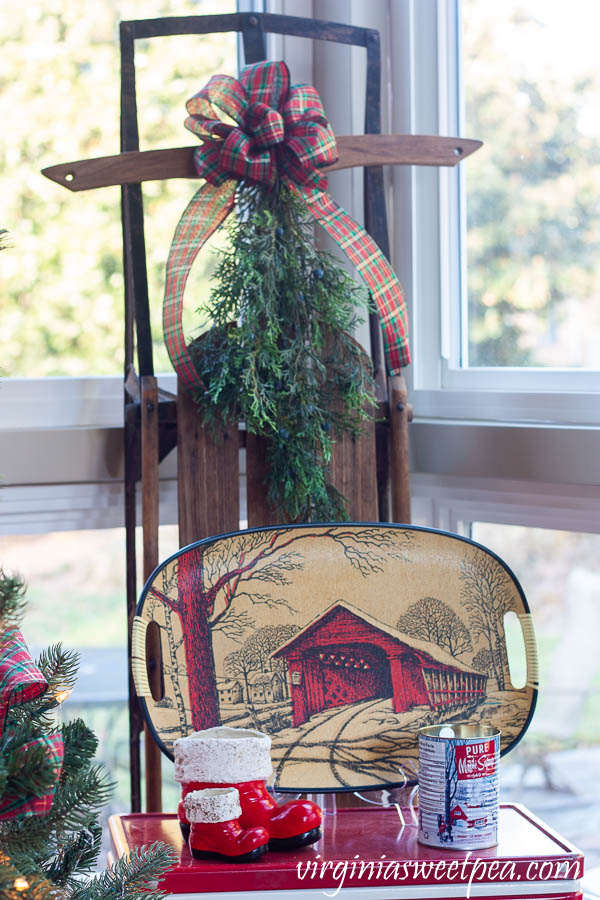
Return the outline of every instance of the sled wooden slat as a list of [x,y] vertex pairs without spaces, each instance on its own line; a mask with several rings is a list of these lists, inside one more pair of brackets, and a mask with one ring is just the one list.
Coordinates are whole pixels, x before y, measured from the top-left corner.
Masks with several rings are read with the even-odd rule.
[[411,517],[410,471],[409,464],[408,426],[412,411],[407,401],[407,391],[406,380],[402,374],[389,379],[389,392],[390,460],[392,496],[392,521],[410,523]]
[[215,439],[209,429],[203,427],[196,403],[186,390],[179,388],[177,405],[178,457],[178,513],[180,546],[185,546],[203,537],[233,530],[239,528],[239,434],[236,426],[223,427],[219,439]]
[[262,438],[247,432],[246,437],[246,484],[247,506],[247,521],[250,528],[263,526],[271,523],[273,519],[273,513],[267,502],[267,488],[266,484],[268,473],[268,467],[266,461],[267,442]]
[[361,433],[356,437],[347,434],[337,438],[333,450],[330,470],[332,483],[348,500],[348,518],[353,521],[375,521],[378,517],[375,434],[375,427],[372,421],[364,424]]

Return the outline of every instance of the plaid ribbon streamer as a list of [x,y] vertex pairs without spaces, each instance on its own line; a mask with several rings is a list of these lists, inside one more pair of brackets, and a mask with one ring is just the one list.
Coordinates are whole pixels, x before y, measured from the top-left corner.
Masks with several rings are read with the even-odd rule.
[[64,751],[63,739],[59,733],[40,737],[23,745],[19,750],[24,754],[23,759],[24,761],[29,749],[40,745],[44,746],[46,756],[55,772],[55,787],[50,791],[40,796],[32,795],[26,797],[15,795],[11,795],[0,798],[0,820],[8,820],[27,813],[34,816],[47,814],[51,808],[54,797],[55,788],[61,773]]
[[[237,181],[241,179],[272,185],[278,177],[304,201],[311,214],[347,254],[367,284],[376,303],[383,332],[386,363],[389,374],[396,374],[410,362],[406,309],[402,288],[390,265],[373,240],[326,192],[327,180],[318,169],[337,160],[335,136],[327,121],[319,95],[311,85],[290,86],[287,66],[282,62],[263,62],[244,68],[239,80],[223,75],[213,76],[205,87],[187,102],[186,127],[200,137],[203,143],[194,153],[196,172],[207,181],[193,197],[178,223],[167,260],[163,320],[165,340],[173,365],[187,388],[203,387],[185,343],[182,326],[183,296],[190,269],[203,244],[225,219],[234,206]],[[219,110],[233,121],[233,125],[218,118],[215,110]]]
[[[0,649],[0,738],[3,732],[6,716],[10,707],[35,699],[43,694],[48,685],[46,680],[32,658],[22,635],[17,628],[11,628],[2,633]],[[41,796],[6,796],[0,798],[0,820],[13,818],[18,815],[28,812],[33,815],[45,814],[51,806],[55,789]],[[26,754],[29,748],[38,745],[43,745],[47,756],[56,773],[56,782],[61,772],[64,750],[62,737],[58,734],[42,736],[24,745],[20,750]]]
[[16,628],[6,629],[2,636],[2,641],[0,651],[0,737],[3,731],[4,721],[9,708],[13,705],[21,704],[38,697],[45,691],[48,685],[43,675],[31,657],[21,632]]

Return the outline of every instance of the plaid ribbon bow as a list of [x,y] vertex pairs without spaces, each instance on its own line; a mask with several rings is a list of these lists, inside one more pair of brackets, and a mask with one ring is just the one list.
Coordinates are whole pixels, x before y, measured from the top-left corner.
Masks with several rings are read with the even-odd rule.
[[[25,703],[42,695],[48,686],[47,681],[31,657],[26,644],[19,630],[14,627],[2,633],[0,651],[0,738],[2,737],[6,716],[11,706]],[[8,795],[0,796],[0,820],[8,820],[24,813],[35,815],[46,814],[52,805],[54,790],[40,796],[34,795],[24,797],[19,795]],[[42,745],[47,758],[55,772],[57,782],[61,771],[64,752],[63,740],[60,734],[48,734],[35,739],[21,746],[18,751],[24,761],[30,749]]]
[[[233,209],[238,178],[270,185],[279,177],[287,187],[297,194],[317,221],[346,253],[368,286],[377,306],[383,332],[386,363],[389,374],[396,374],[410,362],[406,310],[402,288],[390,265],[373,240],[326,192],[327,180],[318,169],[337,160],[335,136],[327,121],[319,95],[311,85],[290,86],[289,70],[284,62],[262,62],[244,68],[239,80],[223,75],[213,76],[205,87],[188,101],[186,126],[204,141],[194,154],[196,172],[207,181],[193,197],[178,223],[167,260],[163,323],[166,345],[176,371],[188,389],[203,387],[186,346],[182,326],[183,296],[190,269],[202,246]],[[216,118],[215,108],[221,110],[235,125]]]

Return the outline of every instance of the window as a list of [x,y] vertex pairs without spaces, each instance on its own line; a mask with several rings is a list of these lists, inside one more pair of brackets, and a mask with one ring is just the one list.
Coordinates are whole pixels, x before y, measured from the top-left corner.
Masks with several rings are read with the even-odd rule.
[[[120,20],[182,13],[175,0],[140,4],[139,0],[98,1],[83,16],[75,3],[41,1],[30,5],[13,5],[2,10],[3,51],[0,60],[0,113],[13,124],[4,137],[5,152],[0,163],[3,189],[2,226],[10,231],[12,247],[1,252],[2,310],[0,329],[4,351],[0,366],[0,474],[3,489],[0,534],[70,528],[111,527],[122,523],[122,453],[123,283],[119,188],[73,194],[42,177],[41,168],[63,161],[113,154],[119,150],[119,57],[118,24]],[[136,43],[136,60],[142,148],[155,148],[185,144],[185,102],[216,69],[232,72],[236,70],[237,44],[235,32],[205,37],[181,36]],[[190,180],[148,183],[144,188],[150,295],[156,370],[165,373],[160,386],[175,391],[175,379],[162,339],[161,313],[164,264],[176,222],[194,191]],[[163,521],[174,521],[173,458],[161,466]],[[188,304],[193,314],[193,293],[205,292],[212,261],[205,252],[192,273]],[[188,12],[200,15],[214,11],[210,0],[197,0]],[[235,12],[236,0],[225,0],[218,12]]]
[[[600,386],[593,327],[598,310],[596,237],[600,183],[600,146],[592,122],[599,89],[592,57],[563,30],[565,47],[550,75],[548,64],[566,11],[558,3],[502,3],[493,10],[479,0],[426,0],[420,4],[401,3],[413,66],[398,59],[394,83],[413,75],[412,94],[394,99],[395,130],[421,133],[461,134],[485,140],[484,147],[453,170],[429,171],[418,169],[395,180],[396,221],[402,226],[396,237],[397,267],[409,273],[407,286],[413,302],[412,321],[415,363],[412,374],[417,414],[449,418],[591,425],[599,422],[595,394]],[[563,111],[577,93],[568,140]],[[539,52],[517,55],[524,41],[534,42]],[[581,20],[569,9],[573,27]]]
[[[123,291],[120,192],[118,187],[73,194],[41,176],[40,169],[61,162],[113,154],[119,151],[120,62],[118,32],[119,20],[182,14],[176,0],[141,4],[138,0],[98,1],[82,12],[75,3],[45,1],[26,6],[15,4],[5,6],[2,13],[3,49],[0,61],[0,115],[12,124],[3,137],[3,205],[1,226],[11,231],[13,247],[2,255],[3,312],[0,330],[4,350],[0,370],[3,377],[121,375],[123,367]],[[141,148],[152,149],[185,145],[185,101],[201,88],[214,71],[235,72],[237,59],[237,36],[232,32],[205,37],[179,36],[136,42],[136,66]],[[186,180],[147,183],[144,188],[149,282],[157,371],[172,371],[162,340],[161,311],[165,257],[177,220],[192,194],[193,184]],[[204,290],[210,269],[209,255],[204,253],[194,274],[195,290]],[[214,4],[202,0],[187,11],[199,15],[214,12]],[[236,0],[221,0],[219,13],[235,12]]]
[[460,367],[524,367],[600,369],[600,344],[596,338],[600,324],[600,91],[595,34],[600,26],[600,9],[581,0],[567,4],[529,0],[511,0],[491,7],[482,0],[462,0],[462,102],[465,134],[477,135],[485,145],[461,171],[466,214],[462,238],[466,275],[460,325]]

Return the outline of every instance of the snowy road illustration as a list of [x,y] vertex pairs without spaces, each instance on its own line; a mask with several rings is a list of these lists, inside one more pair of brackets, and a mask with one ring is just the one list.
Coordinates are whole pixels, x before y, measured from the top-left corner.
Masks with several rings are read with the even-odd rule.
[[[406,756],[406,749],[415,745],[414,731],[431,720],[431,711],[424,707],[418,707],[400,715],[393,713],[391,701],[379,699],[343,707],[336,711],[330,709],[315,715],[300,728],[285,729],[274,736],[272,756],[277,775],[276,785],[283,788],[306,784],[368,786],[387,782],[395,784],[402,783],[404,778],[399,768],[399,761]],[[414,778],[414,771],[405,771],[407,780]]]

